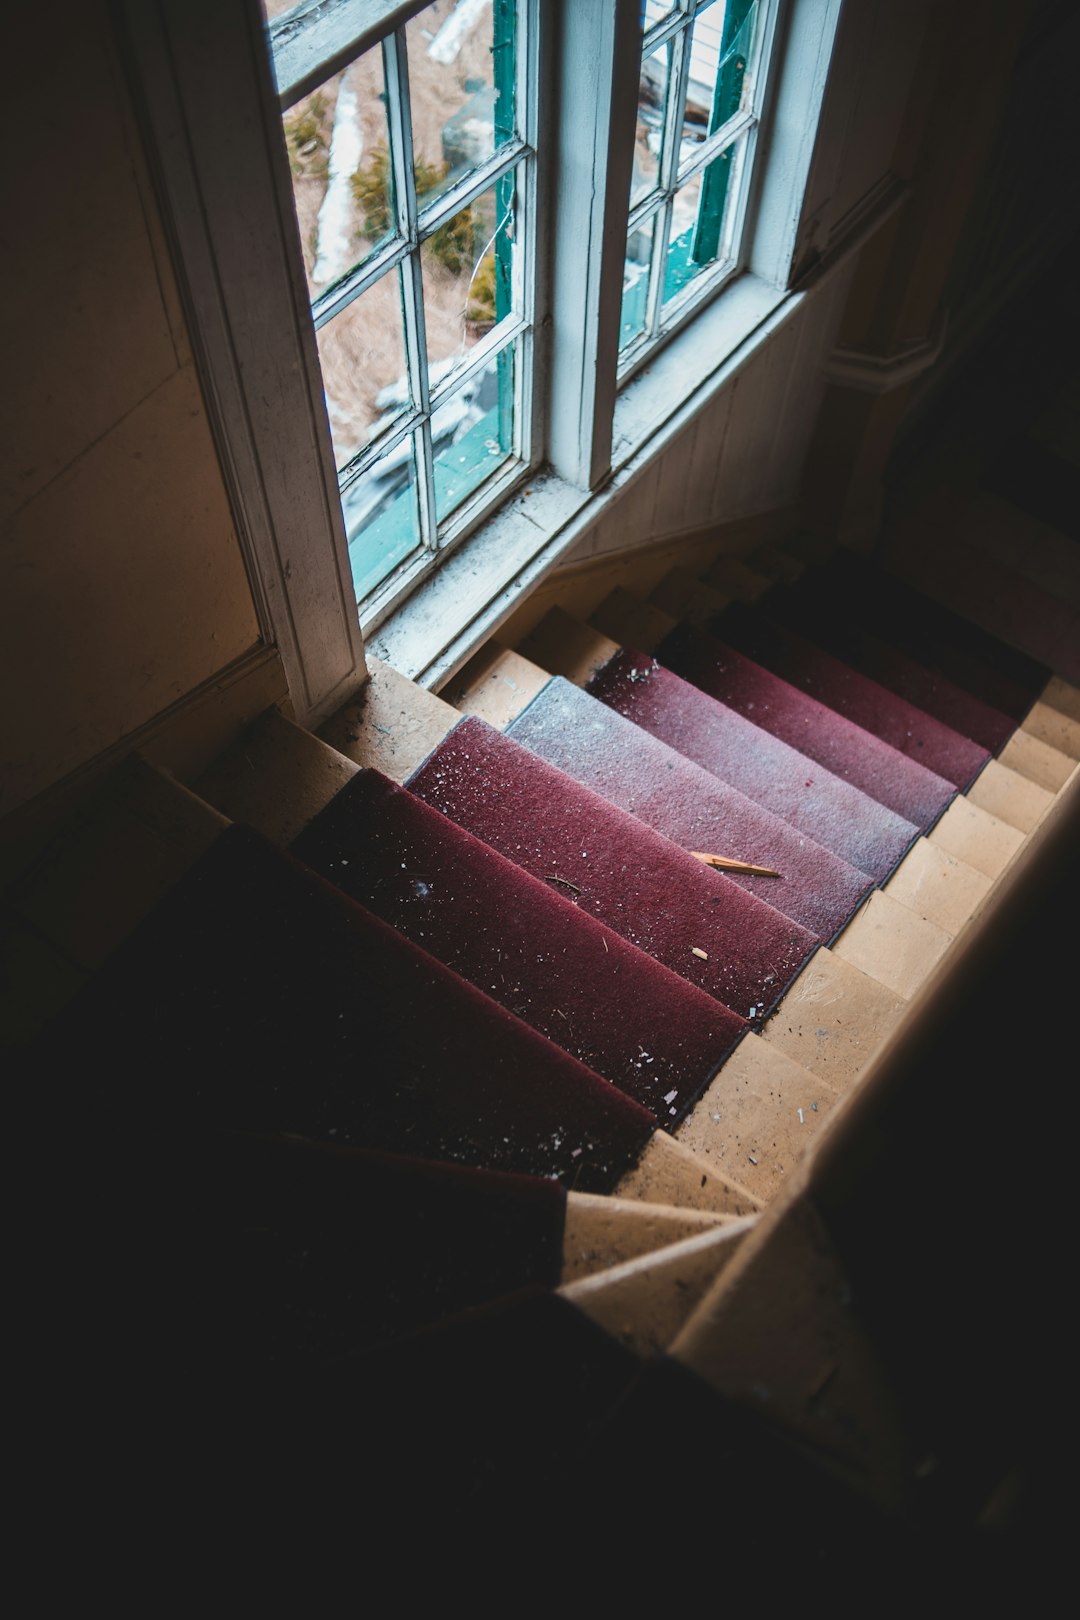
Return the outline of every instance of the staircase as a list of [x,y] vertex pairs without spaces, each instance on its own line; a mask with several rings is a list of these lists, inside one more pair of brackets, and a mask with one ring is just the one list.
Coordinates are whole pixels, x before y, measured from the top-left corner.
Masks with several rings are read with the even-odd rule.
[[724,1529],[749,1588],[775,1546],[797,1534],[811,1550],[789,1573],[843,1590],[898,1552],[921,1574],[941,1555],[992,1574],[1048,1509],[1035,1424],[1056,1388],[1028,1334],[1046,1333],[1058,1116],[1049,1106],[1071,977],[1080,779],[1080,555],[1071,536],[964,478],[900,509],[873,561],[799,540],[604,594],[584,615],[556,605],[518,638],[490,642],[438,697],[373,660],[367,687],[315,737],[273,709],[198,782],[184,786],[136,761],[117,774],[8,890],[9,933],[21,953],[6,1001],[7,1044],[26,1094],[48,1099],[46,1168],[66,1192],[47,1217],[74,1294],[105,1340],[79,1363],[89,1389],[152,1422],[117,1422],[124,1466],[148,1470],[171,1513],[196,1489],[202,1512],[355,1537],[366,1551],[437,1533],[440,1548],[474,1532],[534,1555],[552,1534],[600,1567],[597,1546],[659,1548]]

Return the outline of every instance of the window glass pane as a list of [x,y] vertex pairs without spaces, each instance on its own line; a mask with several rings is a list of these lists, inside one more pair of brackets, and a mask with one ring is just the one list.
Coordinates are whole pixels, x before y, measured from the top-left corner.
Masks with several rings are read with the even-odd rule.
[[437,0],[414,17],[406,26],[416,185],[421,201],[434,199],[463,174],[485,160],[514,133],[514,5],[507,0]]
[[355,592],[358,601],[372,591],[393,568],[420,547],[420,538],[414,437],[410,434],[342,493],[342,504]]
[[738,194],[731,184],[731,175],[741,162],[744,140],[727,148],[709,165],[676,193],[673,202],[671,230],[666,256],[663,300],[665,305],[705,270],[723,259],[725,251],[725,213],[729,198]]
[[463,360],[470,347],[512,311],[513,268],[511,231],[514,180],[512,173],[460,210],[422,244],[421,257],[428,358],[432,384],[436,384]]
[[624,348],[644,330],[646,321],[650,263],[656,220],[655,214],[629,234],[624,271],[620,332],[620,349]]
[[345,274],[393,231],[393,211],[383,70],[381,48],[370,51],[289,110],[283,117],[295,206],[310,294],[312,299]]
[[642,29],[643,33],[647,33],[659,23],[671,15],[674,7],[665,0],[642,0],[641,9]]
[[706,136],[710,130],[725,8],[723,0],[718,1],[699,12],[691,28],[687,66],[686,93],[679,165],[693,155],[693,150]]
[[638,108],[630,202],[631,207],[648,195],[657,185],[663,134],[668,75],[668,49],[666,45],[656,49],[643,60],[638,90]]
[[378,433],[383,431],[409,406],[399,270],[393,269],[358,297],[317,332],[322,375],[337,468],[342,467]]
[[512,454],[514,430],[514,347],[509,347],[493,358],[489,366],[453,393],[432,414],[431,423],[434,457],[436,513],[440,523]]

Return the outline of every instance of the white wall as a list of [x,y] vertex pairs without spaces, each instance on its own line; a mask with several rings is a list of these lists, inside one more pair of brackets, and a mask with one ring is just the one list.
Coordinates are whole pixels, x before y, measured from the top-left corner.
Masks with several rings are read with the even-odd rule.
[[62,0],[48,7],[26,8],[5,36],[9,69],[5,100],[11,142],[1,184],[6,256],[0,342],[6,366],[0,425],[1,602],[0,667],[5,699],[0,731],[0,814],[5,814],[96,756],[226,669],[259,642],[259,628],[158,219],[113,44],[106,0]]

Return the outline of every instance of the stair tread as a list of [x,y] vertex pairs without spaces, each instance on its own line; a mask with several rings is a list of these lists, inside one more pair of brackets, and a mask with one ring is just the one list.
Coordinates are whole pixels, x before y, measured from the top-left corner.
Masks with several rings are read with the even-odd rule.
[[716,637],[691,626],[679,625],[655,649],[659,663],[780,739],[924,831],[940,815],[956,792],[954,785],[755,662]]
[[812,839],[877,880],[886,877],[918,835],[918,828],[851,784],[834,775],[779,738],[772,736],[648,656],[620,650],[588,685],[589,692],[725,782],[729,783]]
[[[1036,702],[1024,719],[1023,730],[1043,743],[1066,755],[1074,761],[1080,760],[1080,718],[1057,706],[1044,693],[1044,697]],[[1066,684],[1050,682],[1046,691],[1052,695],[1059,695],[1059,701],[1069,702],[1060,689]]]
[[931,668],[916,655],[891,642],[881,631],[879,617],[826,588],[807,580],[799,593],[783,587],[770,593],[763,605],[776,621],[811,635],[812,639],[843,662],[994,753],[1010,738],[1017,718],[997,708],[938,671]]
[[726,555],[718,558],[705,573],[705,582],[730,598],[748,602],[755,602],[765,595],[773,582],[769,575],[754,568],[751,563],[735,557]]
[[557,1275],[543,1279],[550,1285],[562,1286],[607,1272],[614,1267],[657,1253],[673,1244],[741,1227],[752,1215],[738,1217],[706,1210],[640,1201],[615,1194],[602,1196],[563,1190],[565,1202],[561,1226],[561,1251]]
[[1024,832],[977,804],[968,795],[958,797],[927,835],[927,840],[994,880],[998,877],[1024,842]]
[[618,587],[604,598],[590,616],[590,625],[610,638],[620,646],[654,654],[666,635],[674,629],[678,621],[654,601],[641,598],[624,587]]
[[951,853],[943,846],[923,837],[910,850],[883,888],[884,893],[901,902],[954,937],[962,932],[992,887],[992,878],[983,871]]
[[461,713],[475,715],[501,731],[528,704],[549,678],[547,671],[511,648],[504,647],[496,641],[489,641],[463,668],[441,694]]
[[457,711],[440,697],[421,688],[380,659],[367,654],[368,677],[360,691],[319,728],[318,736],[357,766],[373,766],[394,781],[401,782],[421,763],[458,719]]
[[927,594],[918,584],[848,553],[834,558],[793,587],[794,597],[810,612],[824,601],[830,610],[870,624],[875,634],[936,673],[1020,723],[1053,672],[1043,662],[1007,644],[1000,637]]
[[937,600],[1035,660],[1044,670],[1044,679],[1055,672],[1072,681],[1080,681],[1080,609],[1013,568],[1002,565],[979,548],[976,537],[969,542],[954,536],[946,547],[937,545],[929,549],[924,539],[922,551],[905,543],[889,563],[898,575],[928,590]]
[[270,709],[194,783],[195,792],[230,818],[256,828],[273,843],[286,846],[324,807],[360,767],[317,736],[274,709]]
[[1065,785],[1075,766],[1076,760],[1030,732],[1023,725],[1015,732],[998,756],[998,762],[1053,794],[1057,792]]
[[550,610],[519,644],[518,652],[553,675],[561,675],[578,685],[586,685],[605,665],[618,650],[618,644],[563,609],[557,607]]
[[409,789],[538,877],[562,889],[566,903],[576,903],[743,1017],[760,1016],[763,1008],[772,1005],[818,943],[812,934],[614,806],[481,721],[466,716],[409,783]]
[[752,1224],[752,1217],[746,1220],[688,1236],[665,1247],[624,1262],[607,1270],[561,1284],[558,1292],[620,1343],[641,1357],[663,1354],[685,1324],[687,1317],[733,1257]]
[[[638,1157],[655,1128],[655,1117],[378,919],[252,831],[237,824],[223,831],[35,1044],[27,1060],[39,1076],[99,1051],[114,1077],[109,1106],[123,1131],[169,1120],[172,1125],[296,1133],[379,1150],[558,1178],[585,1190],[609,1191]],[[155,1051],[152,1089],[146,1083],[147,1052]]]
[[709,633],[742,653],[961,789],[965,789],[988,761],[989,751],[943,722],[850,667],[802,635],[769,618],[767,610],[734,603],[706,627]]
[[794,919],[827,942],[844,924],[871,887],[867,875],[805,836],[755,802],[562,677],[554,677],[508,728],[507,735],[685,849],[725,854],[779,871],[779,878],[730,873],[729,879]]
[[1051,791],[995,759],[986,767],[966,795],[969,801],[1025,834],[1030,833],[1054,799]]
[[[997,589],[1004,584],[1035,588],[1037,603],[1049,598],[1076,612],[1080,607],[1080,557],[1074,540],[992,489],[951,481],[930,491],[898,527],[894,542],[914,559],[932,559],[934,584],[938,583],[940,561],[951,558],[948,577],[951,581],[969,560],[980,559],[980,575],[994,574],[987,594],[998,604]],[[1074,478],[1073,503],[1080,480]],[[887,543],[891,546],[894,538],[890,532]],[[1002,626],[1014,621],[1001,618]]]
[[792,551],[777,543],[768,543],[755,549],[748,560],[755,571],[763,574],[774,584],[795,582],[806,570],[807,564]]
[[833,954],[856,967],[905,999],[911,998],[942,959],[952,942],[952,934],[884,890],[876,890],[831,946]]
[[359,772],[293,844],[293,852],[307,865],[662,1119],[670,1118],[664,1096],[676,1089],[681,1110],[709,1081],[745,1032],[746,1022],[580,908],[568,904],[548,885],[410,792],[373,770]]
[[669,571],[650,594],[650,602],[678,621],[684,619],[691,623],[704,623],[727,608],[730,598],[695,575],[689,568],[677,568]]
[[612,1191],[620,1198],[640,1200],[649,1205],[664,1204],[742,1218],[761,1209],[763,1199],[748,1185],[745,1177],[701,1155],[691,1146],[662,1129],[654,1132],[631,1167],[624,1172]]
[[833,1085],[754,1033],[739,1045],[723,1070],[677,1130],[677,1137],[706,1161],[735,1176],[766,1202],[775,1194],[787,1174],[812,1143],[839,1095]]
[[33,866],[24,872],[5,897],[6,908],[50,944],[78,971],[88,972],[102,965],[220,834],[228,819],[161,769],[135,757],[114,770],[75,816],[63,825]]
[[[1073,722],[1080,725],[1080,685],[1070,683],[1057,676],[1052,676],[1041,694],[1041,701]],[[1064,751],[1074,752],[1071,747]],[[1053,741],[1052,736],[1045,740]]]
[[[172,1218],[205,1299],[218,1301],[218,1331],[246,1336],[256,1323],[263,1354],[280,1364],[299,1354],[332,1357],[380,1344],[523,1287],[554,1287],[583,1271],[574,1252],[568,1258],[566,1232],[570,1200],[578,1198],[553,1180],[333,1145],[305,1138],[212,1132],[182,1140],[161,1167],[173,1203]],[[647,1246],[640,1221],[623,1220],[625,1246],[619,1247],[619,1209],[609,1219],[606,1255],[639,1256]],[[675,1222],[664,1210],[653,1244],[694,1231],[694,1216]]]
[[760,1038],[777,1046],[782,1052],[842,1092],[848,1090],[884,1039],[895,1029],[905,1010],[905,999],[830,950],[822,948],[789,990],[781,1006],[765,1025]]

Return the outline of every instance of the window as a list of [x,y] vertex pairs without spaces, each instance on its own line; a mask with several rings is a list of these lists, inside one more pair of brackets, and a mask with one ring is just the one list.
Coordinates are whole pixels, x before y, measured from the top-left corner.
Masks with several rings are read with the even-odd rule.
[[625,376],[703,296],[711,296],[738,266],[754,144],[765,80],[766,40],[773,18],[766,0],[716,0],[679,9],[645,0],[638,102],[620,326],[620,371]]
[[[545,435],[533,412],[538,280],[535,244],[538,201],[546,207],[555,257],[570,259],[547,293],[551,349],[578,348],[583,366],[604,367],[613,348],[616,368],[590,404],[589,445],[562,452],[580,482],[591,488],[606,473],[611,394],[737,270],[774,8],[768,0],[690,0],[548,6],[516,0],[444,0],[392,6],[364,0],[263,0],[356,596],[369,623],[428,571],[544,456],[559,456],[558,433]],[[547,105],[564,141],[599,108],[608,123],[609,161],[589,175],[588,192],[601,201],[604,228],[596,234],[582,204],[555,194],[575,182],[553,139],[537,154],[540,48],[549,76]],[[626,252],[586,266],[581,251],[603,258],[614,221]],[[594,292],[585,305],[559,292],[568,274]],[[538,163],[550,187],[538,198]],[[576,51],[586,66],[563,66]]]
[[503,0],[435,0],[425,5],[390,8],[344,2],[337,5],[265,5],[356,599],[421,576],[530,461],[528,383],[531,372],[531,236],[534,152],[531,142],[532,7]]
[[830,181],[847,125],[835,117],[817,132],[843,0],[301,0],[117,0],[128,71],[159,193],[206,404],[265,639],[281,656],[297,718],[315,724],[356,691],[369,652],[436,691],[516,605],[622,498],[801,303],[792,265],[829,275],[903,195],[898,184],[834,231]]

